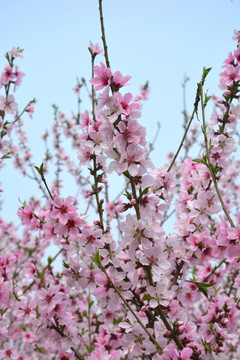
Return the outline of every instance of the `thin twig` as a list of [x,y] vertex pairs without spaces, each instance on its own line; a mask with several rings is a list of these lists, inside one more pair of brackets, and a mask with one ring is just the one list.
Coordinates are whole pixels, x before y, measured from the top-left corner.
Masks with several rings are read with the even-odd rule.
[[106,62],[107,67],[110,68],[110,62],[109,62],[107,46],[105,32],[103,16],[102,5],[102,0],[99,0],[99,6],[100,18],[101,26],[102,38],[104,50],[104,54]]
[[193,111],[187,127],[186,128],[186,129],[181,142],[175,155],[167,171],[167,172],[171,172],[170,171],[173,166],[180,151],[182,147],[187,134],[193,119],[195,114],[196,108],[195,110],[195,107]]
[[160,226],[164,226],[163,225],[176,211],[176,209],[173,209],[168,215],[166,211],[165,213],[164,216],[164,218],[161,223]]
[[103,231],[104,231],[103,216],[103,211],[102,204],[99,198],[98,182],[97,169],[97,165],[96,156],[94,153],[93,158],[93,167],[94,167],[92,171],[92,175],[94,176],[94,191],[97,204],[97,208],[99,215],[100,225]]
[[149,331],[142,322],[128,303],[123,296],[119,290],[115,285],[111,279],[103,266],[100,266],[101,270],[103,271],[111,285],[122,300],[123,301],[125,305],[135,318],[139,324],[147,334],[152,341],[156,347],[160,354],[162,354],[162,348],[158,343],[156,340],[156,339]]
[[[64,333],[59,327],[57,320],[55,318],[56,326],[52,321],[52,325],[49,327],[54,330],[62,337],[66,337],[66,335]],[[74,353],[75,357],[79,360],[84,360],[84,359],[72,346],[71,349]]]
[[130,175],[127,177],[129,178],[132,189],[133,198],[136,200],[136,204],[134,205],[136,213],[136,214],[138,221],[141,217],[140,213],[140,209],[138,201],[138,198],[136,192],[136,187],[134,182],[134,178]]
[[225,263],[227,259],[225,258],[217,265],[216,265],[209,275],[205,278],[204,277],[204,282],[207,282],[211,276],[215,274],[216,270],[220,268],[221,267],[223,263]]
[[160,131],[161,126],[159,122],[157,122],[157,129],[154,137],[152,142],[149,143],[149,144],[148,157],[149,155],[154,149],[154,145],[156,141]]
[[22,111],[13,122],[12,124],[16,123],[21,117],[23,114],[32,103],[34,103],[34,100],[29,101],[28,103]]
[[[35,281],[35,279],[23,290],[22,294],[24,294],[34,285]],[[63,247],[62,249],[58,251],[58,252],[51,260],[51,264],[55,261],[58,256],[64,251]],[[49,264],[48,264],[43,268],[42,272],[43,271],[44,273],[49,266]]]
[[[96,121],[95,112],[95,95],[94,86],[92,83],[91,90],[91,94],[92,106],[92,110],[93,120]],[[92,79],[94,76],[94,61],[96,54],[92,54],[91,60],[92,66]]]

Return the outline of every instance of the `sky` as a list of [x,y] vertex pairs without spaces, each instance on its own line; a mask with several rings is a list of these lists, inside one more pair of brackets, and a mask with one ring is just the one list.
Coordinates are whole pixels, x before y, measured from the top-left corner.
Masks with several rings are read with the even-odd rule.
[[[153,139],[159,121],[162,126],[151,158],[158,168],[166,162],[166,153],[175,152],[183,134],[182,124],[183,96],[181,84],[185,73],[190,79],[187,86],[187,111],[192,112],[196,89],[196,85],[200,80],[203,66],[212,68],[206,83],[209,94],[220,93],[218,86],[218,78],[222,63],[230,51],[235,50],[235,44],[232,38],[234,29],[240,29],[240,0],[147,0],[103,0],[105,28],[111,66],[113,71],[119,71],[124,75],[132,75],[131,84],[126,90],[137,94],[139,86],[149,80],[150,90],[149,101],[144,103],[141,124],[147,129],[148,141]],[[18,1],[0,0],[1,19],[0,26],[1,39],[0,44],[0,65],[2,70],[5,63],[3,55],[14,45],[24,48],[24,59],[17,61],[20,68],[25,74],[22,85],[16,93],[16,99],[19,104],[19,108],[23,108],[34,96],[37,100],[33,119],[24,118],[36,166],[40,164],[44,153],[44,145],[39,136],[47,129],[50,129],[53,118],[52,104],[58,105],[61,110],[69,114],[77,109],[77,101],[72,89],[76,83],[76,76],[90,81],[91,75],[90,55],[88,51],[89,41],[101,44],[100,24],[97,0],[43,0],[39,1],[25,0]],[[23,178],[14,170],[9,161],[8,166],[1,171],[1,181],[3,185],[3,209],[5,220],[15,220],[19,197],[25,201],[33,194],[38,195],[36,185]],[[90,109],[87,97],[83,92],[82,112],[86,109]],[[71,186],[66,179],[65,195],[72,195]],[[100,56],[97,61],[105,61]],[[114,189],[112,195],[118,190]]]

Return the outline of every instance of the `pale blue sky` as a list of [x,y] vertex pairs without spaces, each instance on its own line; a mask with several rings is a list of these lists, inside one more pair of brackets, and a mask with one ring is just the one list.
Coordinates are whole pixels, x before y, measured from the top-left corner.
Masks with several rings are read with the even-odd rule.
[[[188,84],[187,93],[188,112],[191,112],[195,96],[196,84],[200,79],[203,66],[213,68],[208,77],[206,86],[210,94],[218,92],[218,76],[222,62],[235,45],[232,39],[234,29],[240,29],[240,0],[147,0],[103,0],[104,19],[112,71],[120,70],[123,75],[132,75],[131,84],[126,90],[136,93],[139,85],[149,80],[151,90],[149,101],[144,104],[141,124],[147,128],[148,140],[153,138],[158,120],[161,124],[161,131],[153,157],[154,163],[158,166],[164,164],[167,152],[176,150],[182,135],[182,91],[181,84],[185,72],[191,79]],[[34,96],[37,100],[33,120],[26,120],[30,143],[36,156],[36,165],[40,164],[44,149],[43,144],[40,140],[40,134],[51,125],[53,117],[52,104],[57,104],[61,110],[70,114],[72,110],[76,110],[76,98],[71,89],[75,84],[76,76],[90,79],[91,68],[88,49],[89,41],[101,43],[100,25],[97,0],[43,0],[39,1],[25,0],[19,1],[0,0],[1,20],[0,24],[1,40],[1,54],[5,54],[13,45],[25,48],[24,59],[18,61],[21,70],[26,73],[22,87],[15,93],[21,109]],[[9,166],[1,171],[3,186],[8,185],[4,195],[4,211],[8,219],[15,219],[17,198],[26,199],[33,193],[37,194],[36,186],[16,175]],[[83,101],[81,111],[88,107],[90,103]],[[5,63],[2,55],[0,61],[1,69]],[[66,183],[66,194],[69,188]]]

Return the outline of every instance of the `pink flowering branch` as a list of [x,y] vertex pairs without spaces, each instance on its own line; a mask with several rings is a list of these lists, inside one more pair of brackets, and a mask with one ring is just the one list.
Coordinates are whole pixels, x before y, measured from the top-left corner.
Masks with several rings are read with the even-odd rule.
[[[56,331],[61,337],[65,338],[66,336],[62,330],[60,328],[58,322],[56,318],[54,318],[55,322],[55,324],[52,322],[50,326],[50,329],[52,329]],[[71,349],[74,353],[75,357],[79,360],[84,360],[84,356],[83,358],[74,347],[71,347]]]
[[27,105],[26,105],[22,111],[15,119],[12,124],[13,124],[20,120],[23,114],[28,111],[28,110],[30,106],[31,105],[35,103],[36,103],[36,99],[34,98],[33,100],[29,101]]
[[[172,337],[174,341],[180,350],[184,348],[178,336],[174,331],[168,321],[163,311],[162,310],[160,304],[157,307],[157,312],[164,324],[168,331],[170,331]],[[141,218],[140,210],[139,199],[137,195],[134,177],[130,175],[128,171],[125,171],[124,174],[130,181],[132,192],[133,198],[135,201],[134,207],[136,212],[137,219],[140,220]],[[99,0],[99,4],[100,14],[102,29],[102,38],[104,46],[105,51],[105,55],[107,67],[111,67],[108,58],[105,34],[103,23],[102,6],[102,2],[103,1]],[[187,127],[183,138],[179,148],[173,160],[173,161],[168,170],[169,173],[179,153],[184,142],[186,136],[189,129],[195,113],[197,110],[197,106],[195,102],[194,111]],[[152,278],[151,269],[148,265],[146,268],[146,275],[148,279],[149,285],[154,286]],[[112,284],[115,290],[122,299],[127,307],[128,304],[122,296],[119,291],[112,282],[105,270],[103,270],[109,280]],[[118,124],[121,120],[121,115],[119,115],[116,123]],[[111,85],[112,92],[116,91],[115,87]],[[131,313],[137,318],[135,312],[131,309]],[[196,358],[194,354],[192,358]],[[154,340],[150,337],[152,341]]]
[[[240,165],[232,155],[236,148],[234,144],[240,109],[238,89],[240,85],[240,48],[230,54],[224,65],[225,69],[221,75],[221,86],[224,90],[223,99],[216,98],[214,112],[207,129],[204,111],[209,97],[203,98],[203,84],[209,68],[205,70],[197,91],[192,118],[197,114],[200,101],[203,115],[203,129],[206,154],[202,158],[194,160],[187,156],[188,150],[197,138],[188,140],[186,134],[180,145],[180,149],[185,145],[186,151],[179,166],[173,167],[180,150],[169,167],[155,168],[149,159],[145,129],[138,121],[140,114],[140,104],[146,93],[136,98],[130,93],[123,95],[121,89],[130,78],[103,65],[94,66],[94,58],[103,51],[97,45],[89,44],[92,57],[92,89],[89,93],[93,110],[69,117],[60,111],[55,112],[56,120],[52,129],[57,160],[54,164],[57,173],[64,164],[74,177],[86,203],[98,212],[99,218],[81,215],[77,206],[77,199],[72,196],[62,199],[55,191],[51,193],[45,179],[43,165],[36,167],[48,202],[35,199],[24,202],[18,211],[23,227],[22,233],[0,218],[1,251],[0,256],[0,287],[1,341],[0,358],[28,358],[42,356],[58,360],[137,359],[167,360],[171,359],[188,360],[237,358],[239,352],[240,324],[239,285],[240,250],[239,175]],[[17,104],[9,91],[8,98],[0,97],[1,150],[6,155],[11,144],[4,140],[12,130],[3,120],[5,113],[17,117]],[[15,124],[20,149],[13,148],[17,168],[25,174],[31,158],[22,121]],[[106,176],[112,172],[124,177],[126,202],[122,203],[121,193],[114,202],[109,201]],[[22,77],[7,64],[0,76],[0,82],[8,89]],[[59,136],[62,132],[78,152],[79,164],[72,162],[60,143]],[[220,195],[228,212],[236,213],[239,222],[230,226],[221,214],[222,210],[216,193],[220,189]],[[47,265],[43,268],[42,261],[45,250],[53,243],[61,248],[54,258],[49,257]],[[162,226],[173,210],[176,214],[175,231],[167,235]],[[61,272],[51,264],[63,251],[63,267]],[[102,13],[102,1],[99,2],[103,40],[107,49]],[[184,131],[194,135],[185,112]],[[111,221],[118,223],[120,238],[116,239]],[[85,165],[91,174],[85,180],[80,170]],[[235,31],[236,38],[240,44],[240,33]],[[217,131],[212,127],[216,124],[220,126]],[[13,57],[19,52],[13,48]],[[16,155],[19,149],[24,156]],[[98,89],[103,91],[96,96]]]
[[[45,273],[45,272],[49,267],[58,257],[64,250],[65,249],[60,249],[51,260],[50,264],[49,263],[43,268],[41,272]],[[24,294],[31,289],[34,284],[35,284],[36,280],[35,279],[23,290],[23,294]]]
[[156,340],[156,338],[152,335],[139,318],[136,313],[125,299],[119,290],[115,285],[109,276],[106,270],[99,260],[98,261],[94,260],[94,261],[97,265],[104,273],[111,285],[114,289],[125,305],[135,318],[138,323],[143,329],[147,334],[156,347],[157,351],[161,354],[162,354],[162,348],[158,343]]
[[213,167],[211,163],[209,150],[209,146],[207,136],[206,129],[207,129],[206,125],[205,116],[205,106],[203,98],[203,82],[199,85],[200,87],[201,106],[202,110],[203,126],[203,130],[205,145],[206,153],[207,165],[209,170],[211,174],[212,179],[220,202],[223,210],[231,226],[231,227],[235,228],[236,227],[232,219],[231,218],[229,213],[226,207],[220,191],[217,182],[215,174],[213,171]]

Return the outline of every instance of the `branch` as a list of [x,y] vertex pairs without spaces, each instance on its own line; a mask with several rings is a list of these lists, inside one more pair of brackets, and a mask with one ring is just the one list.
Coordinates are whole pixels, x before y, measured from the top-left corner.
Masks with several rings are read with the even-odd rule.
[[[35,281],[35,279],[23,290],[22,294],[24,294],[34,285]],[[64,251],[63,247],[62,249],[58,251],[58,252],[51,260],[51,264],[55,261],[58,256]],[[43,271],[45,272],[47,268],[48,268],[50,264],[48,264],[43,268],[42,272]]]
[[195,107],[192,113],[191,117],[187,126],[181,142],[175,155],[167,171],[167,172],[171,172],[170,171],[173,166],[180,151],[182,147],[184,142],[189,129],[191,124],[194,117],[194,115],[196,111]]
[[203,92],[203,88],[201,84],[201,94],[200,92],[201,98],[202,117],[203,121],[203,129],[205,145],[206,152],[207,166],[210,172],[216,191],[223,210],[232,228],[235,228],[235,226],[226,207],[224,202],[220,191],[217,183],[215,174],[213,172],[211,164],[210,157],[208,141],[206,131],[205,113],[204,109]]
[[122,300],[123,301],[125,305],[135,318],[138,323],[143,329],[147,334],[156,347],[160,354],[162,354],[162,348],[158,343],[156,340],[156,338],[152,335],[139,318],[136,314],[135,312],[124,298],[120,291],[119,290],[115,285],[109,276],[105,269],[102,265],[100,266],[97,264],[99,266],[106,276],[111,285]]
[[110,62],[109,62],[107,46],[105,33],[104,22],[102,8],[102,0],[99,0],[99,4],[100,20],[101,26],[102,38],[104,50],[104,54],[106,62],[107,67],[110,68]]

